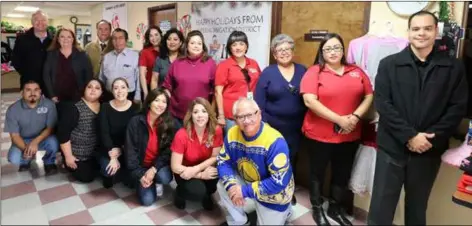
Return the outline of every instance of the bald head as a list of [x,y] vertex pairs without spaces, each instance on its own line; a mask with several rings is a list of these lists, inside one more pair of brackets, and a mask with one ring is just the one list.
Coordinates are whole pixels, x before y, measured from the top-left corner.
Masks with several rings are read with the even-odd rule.
[[35,32],[46,32],[46,31],[48,24],[48,18],[46,14],[43,11],[39,10],[32,14],[31,21]]

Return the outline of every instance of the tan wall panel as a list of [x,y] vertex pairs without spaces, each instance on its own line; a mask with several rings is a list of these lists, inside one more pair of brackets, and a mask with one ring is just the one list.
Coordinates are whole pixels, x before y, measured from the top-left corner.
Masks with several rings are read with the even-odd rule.
[[304,42],[304,34],[309,32],[310,29],[321,30],[326,30],[340,34],[344,41],[347,49],[348,44],[351,40],[363,35],[364,9],[367,3],[365,2],[284,2],[282,12],[282,33],[288,34],[294,39],[296,44],[295,49],[295,61],[306,66],[312,65],[320,42]]

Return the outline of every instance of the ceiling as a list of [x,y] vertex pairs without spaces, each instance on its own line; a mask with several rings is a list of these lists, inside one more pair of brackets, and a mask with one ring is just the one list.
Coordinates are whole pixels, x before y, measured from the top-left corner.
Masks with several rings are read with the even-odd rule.
[[50,19],[54,19],[63,16],[91,16],[91,9],[96,5],[102,2],[34,2],[30,1],[26,2],[16,1],[15,2],[9,1],[11,2],[1,1],[1,14],[3,18],[10,13],[19,14],[23,14],[27,19],[31,17],[32,12],[27,12],[15,11],[14,8],[18,6],[27,6],[38,7],[49,16]]

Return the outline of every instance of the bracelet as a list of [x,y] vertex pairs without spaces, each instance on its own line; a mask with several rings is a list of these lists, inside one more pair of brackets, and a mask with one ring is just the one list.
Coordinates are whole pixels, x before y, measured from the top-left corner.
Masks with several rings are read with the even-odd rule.
[[358,115],[354,113],[351,114],[354,116],[360,120],[361,120],[361,117]]

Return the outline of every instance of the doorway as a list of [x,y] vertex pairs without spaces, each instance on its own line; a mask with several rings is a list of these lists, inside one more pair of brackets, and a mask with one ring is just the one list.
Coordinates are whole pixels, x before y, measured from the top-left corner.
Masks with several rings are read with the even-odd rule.
[[177,6],[176,2],[171,4],[167,4],[148,8],[148,22],[149,26],[154,26],[152,25],[158,26],[162,31],[164,35],[168,29],[178,26],[177,25]]

